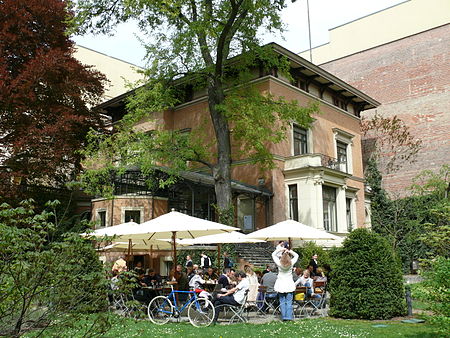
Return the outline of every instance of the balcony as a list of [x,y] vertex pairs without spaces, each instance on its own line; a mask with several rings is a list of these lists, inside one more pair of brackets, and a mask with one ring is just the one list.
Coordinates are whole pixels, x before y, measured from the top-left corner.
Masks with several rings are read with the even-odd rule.
[[285,170],[291,170],[304,168],[311,167],[322,167],[342,172],[347,174],[347,165],[346,161],[339,160],[323,154],[306,154],[288,158],[285,162]]

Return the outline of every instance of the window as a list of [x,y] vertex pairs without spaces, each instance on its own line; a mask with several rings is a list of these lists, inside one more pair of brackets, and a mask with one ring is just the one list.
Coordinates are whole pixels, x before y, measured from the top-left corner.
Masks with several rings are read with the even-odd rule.
[[352,147],[354,135],[351,134],[346,131],[342,130],[338,128],[332,128],[333,132],[335,136],[336,148],[335,146],[336,152],[336,157],[338,165],[338,170],[351,174],[353,173],[353,166]]
[[293,130],[294,155],[299,155],[308,153],[307,130],[298,126],[294,125]]
[[333,96],[333,105],[334,105],[346,111],[347,111],[347,105],[345,101],[335,96]]
[[141,214],[140,210],[125,210],[125,222],[130,222],[132,221],[136,223],[141,223]]
[[336,142],[337,150],[337,157],[339,168],[342,171],[346,172],[348,171],[347,164],[347,144],[340,141],[338,141]]
[[331,187],[326,186],[322,186],[323,204],[323,215],[324,229],[328,231],[337,231],[336,195],[336,189]]
[[298,215],[298,197],[297,186],[295,183],[294,185],[290,185],[288,186],[289,192],[289,218],[293,220],[298,221],[299,220]]
[[346,211],[347,227],[347,231],[350,232],[352,231],[353,227],[353,222],[352,218],[351,207],[352,199],[350,198],[346,198]]
[[102,210],[97,212],[97,218],[99,222],[99,227],[106,227],[106,210]]

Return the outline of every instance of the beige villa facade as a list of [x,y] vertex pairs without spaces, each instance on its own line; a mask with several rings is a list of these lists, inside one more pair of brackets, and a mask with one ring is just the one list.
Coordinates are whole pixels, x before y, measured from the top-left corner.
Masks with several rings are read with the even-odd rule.
[[[320,113],[315,114],[313,123],[308,130],[292,123],[284,141],[278,144],[268,144],[269,148],[275,159],[276,168],[263,172],[244,157],[232,162],[232,185],[236,215],[236,224],[246,233],[288,219],[294,219],[311,226],[344,236],[353,228],[370,226],[370,212],[366,204],[361,148],[360,116],[362,111],[376,107],[378,102],[317,66],[276,44],[271,44],[273,49],[290,60],[293,82],[274,70],[266,72],[256,72],[252,81],[262,91],[298,101],[300,105],[306,105],[311,101],[318,101]],[[92,216],[99,226],[109,226],[132,220],[142,222],[174,209],[200,217],[216,220],[212,206],[215,200],[212,177],[202,167],[182,175],[183,181],[176,187],[167,191],[149,192],[141,184],[138,172],[132,172],[118,178],[121,183],[112,200],[97,198],[92,201]],[[193,92],[189,100],[169,111],[152,113],[151,120],[135,127],[144,130],[162,128],[173,130],[193,130],[199,127],[200,121],[209,117],[207,99],[204,91]],[[109,114],[114,122],[124,114],[123,95],[104,102],[98,108],[105,114]],[[213,130],[210,124],[204,132],[213,137]]]

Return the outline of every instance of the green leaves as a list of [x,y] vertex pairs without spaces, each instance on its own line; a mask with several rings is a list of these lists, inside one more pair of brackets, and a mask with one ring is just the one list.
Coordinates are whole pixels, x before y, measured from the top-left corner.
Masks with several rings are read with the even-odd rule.
[[406,310],[402,274],[399,262],[388,242],[377,234],[361,228],[352,231],[344,243],[343,247],[337,250],[330,285],[332,296],[330,306],[330,315],[341,318],[378,319],[387,319],[405,314]]
[[[77,320],[79,313],[94,312],[106,309],[106,280],[103,275],[102,266],[90,242],[82,238],[77,234],[66,234],[64,239],[60,241],[52,241],[55,225],[48,220],[53,217],[53,213],[45,211],[39,214],[34,213],[32,201],[25,201],[20,208],[11,208],[4,203],[0,208],[0,276],[0,294],[2,295],[0,303],[0,335],[18,335],[25,329],[40,327],[44,330],[55,324],[62,327],[70,324],[71,320]],[[52,202],[53,207],[58,203]]]
[[232,142],[235,147],[236,154],[234,156],[235,159],[246,158],[250,158],[254,164],[259,164],[262,169],[270,169],[274,167],[272,149],[273,145],[281,142],[286,138],[286,134],[293,122],[305,127],[308,127],[313,120],[311,115],[318,111],[318,104],[312,101],[308,107],[301,107],[297,101],[288,101],[281,97],[276,97],[269,93],[264,93],[254,85],[247,85],[233,89],[228,93],[224,102],[220,107],[229,121],[231,129],[231,134]]

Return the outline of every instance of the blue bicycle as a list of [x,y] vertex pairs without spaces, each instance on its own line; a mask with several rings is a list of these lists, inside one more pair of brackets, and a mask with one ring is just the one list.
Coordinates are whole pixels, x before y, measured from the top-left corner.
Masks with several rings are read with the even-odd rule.
[[[214,307],[211,301],[205,298],[198,297],[196,291],[185,291],[173,290],[173,286],[171,286],[172,292],[167,296],[157,296],[149,303],[147,311],[150,320],[155,324],[162,325],[168,322],[172,317],[179,318],[182,312],[187,308],[188,310],[188,318],[191,324],[196,327],[200,327],[209,326],[214,319],[215,311]],[[191,296],[180,308],[177,303],[177,294],[187,294]]]

